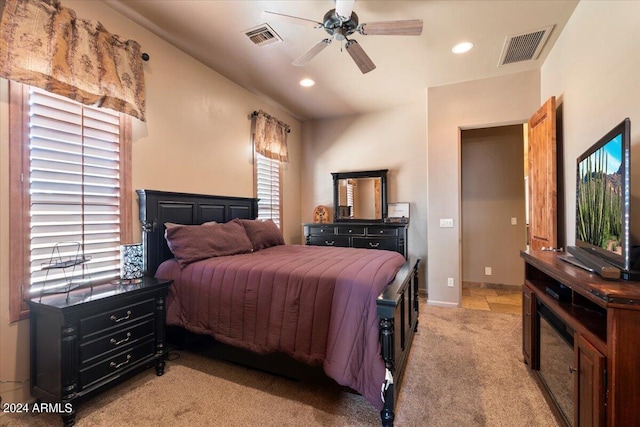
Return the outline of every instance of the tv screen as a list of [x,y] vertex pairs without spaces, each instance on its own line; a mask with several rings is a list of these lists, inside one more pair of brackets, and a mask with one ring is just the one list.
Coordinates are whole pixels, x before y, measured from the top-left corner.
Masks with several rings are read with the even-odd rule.
[[599,140],[577,159],[576,246],[586,249],[624,271],[629,271],[632,267],[630,240],[630,120],[626,119]]

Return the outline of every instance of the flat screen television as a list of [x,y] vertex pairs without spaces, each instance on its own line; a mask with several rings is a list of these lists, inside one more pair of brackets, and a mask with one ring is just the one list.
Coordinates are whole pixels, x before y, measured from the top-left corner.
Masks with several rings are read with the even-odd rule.
[[[576,246],[582,250],[619,269],[623,279],[635,279],[640,275],[638,261],[638,246],[634,245],[631,229],[632,212],[630,186],[631,182],[630,153],[630,120],[627,118],[617,125],[577,158],[576,197]],[[573,254],[584,263],[585,259],[577,254]]]

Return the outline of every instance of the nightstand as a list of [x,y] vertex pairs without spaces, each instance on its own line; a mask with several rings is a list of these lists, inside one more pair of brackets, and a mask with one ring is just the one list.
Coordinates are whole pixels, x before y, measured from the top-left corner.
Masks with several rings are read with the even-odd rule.
[[30,309],[31,377],[31,394],[43,402],[62,403],[61,408],[72,408],[61,414],[65,427],[74,425],[77,405],[94,394],[107,389],[145,368],[155,365],[157,375],[163,375],[165,363],[165,299],[172,281],[145,277],[138,283],[123,285],[106,284],[73,290],[68,293],[34,297],[28,301]]

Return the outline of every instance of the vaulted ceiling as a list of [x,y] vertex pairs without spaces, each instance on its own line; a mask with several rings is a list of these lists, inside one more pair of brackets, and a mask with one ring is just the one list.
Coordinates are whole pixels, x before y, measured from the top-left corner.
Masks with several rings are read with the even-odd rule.
[[[335,40],[304,67],[293,66],[292,62],[314,45],[328,36],[325,30],[283,21],[262,12],[267,11],[299,17],[321,23],[326,12],[335,7],[333,0],[298,1],[156,0],[104,0],[112,7],[251,92],[269,99],[301,121],[371,112],[421,100],[427,88],[540,68],[579,0],[505,0],[483,1],[466,0],[384,1],[358,0],[353,7],[361,23],[413,19],[420,19],[424,22],[421,36],[379,35],[354,34],[348,38],[356,40],[377,67],[363,75],[344,47],[344,43]],[[506,38],[533,33],[550,26],[554,26],[537,59],[529,60],[498,66]],[[262,46],[254,45],[245,32],[266,22],[283,41]],[[463,40],[474,44],[472,51],[458,55],[452,54],[452,47]],[[298,84],[304,77],[315,80],[315,86],[305,88]]]

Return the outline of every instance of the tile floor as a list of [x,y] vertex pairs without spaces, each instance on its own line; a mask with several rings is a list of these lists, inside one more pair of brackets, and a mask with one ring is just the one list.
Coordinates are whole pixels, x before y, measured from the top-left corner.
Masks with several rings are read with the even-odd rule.
[[463,287],[462,292],[462,307],[464,308],[489,311],[505,313],[518,314],[522,314],[522,295],[519,287],[514,287],[514,289],[504,289],[504,287],[497,289],[482,287]]

